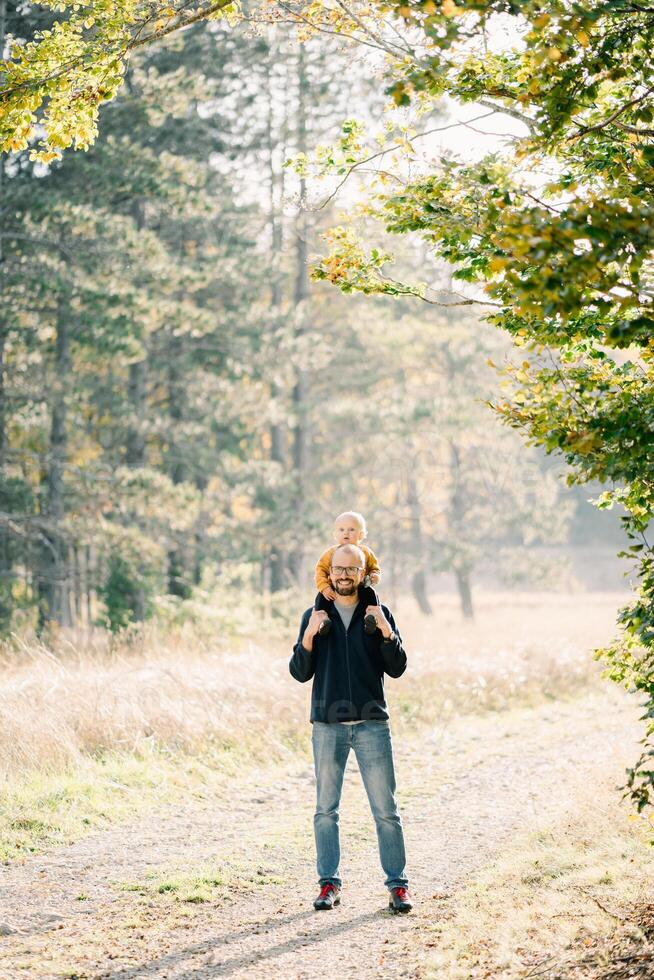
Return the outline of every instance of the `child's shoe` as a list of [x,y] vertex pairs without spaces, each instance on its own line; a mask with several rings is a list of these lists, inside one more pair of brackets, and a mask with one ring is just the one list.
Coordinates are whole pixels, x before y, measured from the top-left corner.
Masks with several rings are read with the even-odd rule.
[[328,618],[321,623],[318,632],[318,636],[325,636],[329,634],[331,630],[332,625],[330,619]]
[[370,635],[374,633],[377,629],[377,622],[376,618],[371,614],[367,614],[364,619],[364,629],[365,633]]

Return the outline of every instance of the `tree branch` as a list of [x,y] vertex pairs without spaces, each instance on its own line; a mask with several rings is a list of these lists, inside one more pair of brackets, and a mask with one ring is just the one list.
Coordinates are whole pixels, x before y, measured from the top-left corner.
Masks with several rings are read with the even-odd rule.
[[[352,164],[334,190],[315,210],[320,210],[327,206],[333,199],[355,170],[388,152],[395,150],[400,148],[402,144],[398,143],[391,146],[386,147],[375,153]],[[467,125],[466,122],[458,122],[432,128],[411,138],[413,139],[420,139],[437,132],[442,132],[454,128]],[[468,122],[473,122],[490,116],[495,113],[492,111],[475,117]]]
[[530,132],[535,132],[535,123],[530,117],[526,116],[517,110],[506,106],[498,105],[491,101],[485,98],[474,100],[479,104],[491,109],[495,112],[507,115],[517,119],[526,125]]
[[[177,20],[144,37],[139,36],[145,26],[152,18],[151,14],[138,24],[133,34],[128,41],[112,49],[95,52],[90,61],[88,52],[66,63],[57,70],[38,79],[30,79],[4,89],[0,89],[0,103],[13,94],[40,87],[46,82],[58,79],[83,65],[87,67],[105,57],[124,59],[129,52],[159,40],[169,35],[192,25],[231,5],[235,0],[215,0],[210,5],[181,20]],[[185,2],[180,9],[182,11],[191,4]]]
[[377,276],[380,282],[385,283],[389,283],[400,287],[405,290],[404,295],[414,296],[429,304],[444,308],[475,305],[490,306],[498,308],[503,308],[504,304],[465,297],[452,290],[439,290],[428,287],[428,291],[436,293],[446,293],[446,294],[459,297],[459,301],[449,303],[431,299],[426,296],[414,291],[409,287],[402,283],[389,277],[384,277],[381,273],[377,272]]
[[616,125],[623,130],[633,134],[645,136],[654,136],[654,128],[641,128],[621,122],[616,122]]
[[577,133],[572,134],[565,139],[570,140],[576,139],[591,132],[597,131],[602,129],[609,125],[630,108],[644,101],[654,90],[654,85],[645,91],[642,95],[635,97],[616,109],[608,118],[603,121],[592,126],[582,126],[576,123],[579,127]]
[[340,0],[336,0],[338,5],[359,27],[364,33],[371,38],[382,48],[395,57],[400,53],[404,56],[408,54],[416,60],[412,49],[408,49],[393,45],[389,48],[386,42],[367,27],[365,23]]

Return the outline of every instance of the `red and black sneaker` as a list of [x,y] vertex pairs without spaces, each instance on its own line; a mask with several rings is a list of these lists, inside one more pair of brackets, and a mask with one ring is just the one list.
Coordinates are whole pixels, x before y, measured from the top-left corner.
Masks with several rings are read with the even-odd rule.
[[391,897],[389,901],[389,908],[398,913],[408,913],[413,907],[409,894],[408,889],[404,887],[399,886],[390,889],[390,893]]
[[341,888],[329,882],[322,886],[319,896],[313,902],[315,910],[326,910],[331,909],[340,904],[340,898]]

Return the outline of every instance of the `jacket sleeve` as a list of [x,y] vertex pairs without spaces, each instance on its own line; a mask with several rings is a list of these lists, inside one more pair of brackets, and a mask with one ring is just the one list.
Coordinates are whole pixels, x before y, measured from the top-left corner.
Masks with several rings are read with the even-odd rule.
[[380,644],[380,653],[382,660],[384,671],[390,676],[396,678],[400,677],[406,669],[407,663],[407,657],[403,646],[401,637],[392,615],[387,607],[383,605],[381,607],[395,634],[395,640],[391,643],[387,643],[382,640]]
[[315,672],[315,652],[310,652],[305,649],[302,644],[302,638],[311,615],[311,609],[309,609],[303,614],[297,640],[293,648],[293,653],[289,663],[289,669],[292,676],[302,684],[312,678]]
[[331,558],[334,549],[330,547],[321,556],[315,568],[315,581],[318,591],[322,592],[326,588],[331,584],[329,576],[331,565]]

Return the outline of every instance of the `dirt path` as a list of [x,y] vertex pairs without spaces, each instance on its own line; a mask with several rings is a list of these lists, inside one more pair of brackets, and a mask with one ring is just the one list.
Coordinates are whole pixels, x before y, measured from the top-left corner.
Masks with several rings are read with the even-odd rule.
[[[343,905],[330,913],[315,913],[310,904],[317,890],[312,822],[315,789],[312,768],[302,763],[287,772],[252,772],[234,788],[230,799],[209,798],[181,807],[169,807],[137,823],[94,834],[77,843],[0,870],[0,921],[18,931],[0,938],[0,977],[89,977],[122,980],[129,978],[289,977],[422,977],[435,939],[432,923],[447,913],[448,897],[465,876],[487,861],[517,828],[566,808],[580,783],[599,778],[623,783],[624,767],[635,759],[641,733],[636,702],[614,688],[567,703],[554,702],[539,707],[451,722],[408,740],[394,735],[399,800],[407,839],[408,869],[417,908],[408,916],[389,915],[371,816],[353,756],[349,760],[341,810]],[[209,902],[182,901],[169,883],[208,869],[216,877]]]

